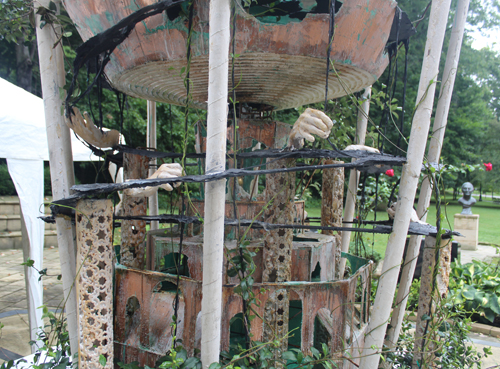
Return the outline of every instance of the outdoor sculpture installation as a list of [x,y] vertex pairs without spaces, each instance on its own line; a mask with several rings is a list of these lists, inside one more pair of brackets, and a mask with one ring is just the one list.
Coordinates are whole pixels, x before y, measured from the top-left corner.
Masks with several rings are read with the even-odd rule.
[[[269,204],[262,219],[268,224],[283,226],[247,233],[255,264],[253,293],[260,294],[261,305],[256,307],[260,317],[250,322],[253,339],[266,341],[273,338],[267,332],[274,330],[284,349],[289,345],[310,353],[310,348],[324,343],[339,357],[338,364],[342,366],[341,354],[354,355],[354,350],[362,346],[369,314],[370,264],[353,271],[350,279],[343,279],[336,268],[340,257],[339,229],[330,229],[307,239],[301,235],[293,236],[294,178],[286,169],[294,159],[282,151],[290,134],[290,145],[297,149],[305,139],[312,141],[311,133],[326,139],[333,124],[323,113],[311,110],[299,119],[291,133],[288,125],[271,120],[266,112],[342,96],[365,87],[377,79],[389,62],[385,48],[393,22],[396,2],[384,0],[366,1],[350,0],[337,3],[335,18],[326,13],[312,12],[299,21],[257,19],[240,7],[235,9],[234,34],[235,75],[242,77],[234,86],[240,106],[240,117],[235,115],[232,128],[235,159],[253,148],[253,140],[269,149],[258,160],[274,173],[266,177],[266,193],[254,197],[253,185],[246,203],[235,192],[233,203],[226,201],[226,220],[252,220],[262,215],[263,204]],[[197,345],[194,335],[201,308],[202,257],[203,241],[183,223],[168,237],[148,234],[146,259],[143,246],[137,243],[145,232],[145,211],[132,213],[127,211],[122,221],[144,222],[127,226],[132,234],[122,237],[121,264],[115,268],[115,357],[124,362],[136,361],[151,366],[172,344],[171,318],[176,315],[176,334],[190,355]],[[177,14],[159,14],[125,27],[135,30],[122,44],[109,50],[110,63],[105,55],[101,67],[114,87],[132,96],[200,108],[206,108],[208,44],[208,2],[194,1],[191,10],[188,2],[179,2],[182,11]],[[69,0],[65,6],[86,41],[106,28],[113,27],[139,8],[161,5],[149,0],[132,2],[127,6],[114,0],[81,2]],[[340,152],[334,151],[317,155],[329,167],[323,169],[323,201],[332,211],[322,216],[322,227],[342,227],[343,163],[333,162]],[[225,260],[223,293],[222,348],[228,350],[234,336],[246,332],[234,332],[233,318],[244,313],[244,301],[235,291],[240,280],[228,274],[229,260]],[[226,240],[228,254],[238,251],[239,242],[234,234]],[[245,173],[245,166],[231,161],[233,153],[229,153],[228,166]],[[255,116],[245,115],[241,105],[258,106]],[[164,176],[152,175],[149,187],[156,186]],[[199,155],[205,151],[202,132],[198,132],[200,138]],[[203,217],[203,207],[199,206],[196,215],[194,223]],[[328,36],[330,28],[335,30],[336,43]],[[130,159],[129,164],[140,166],[145,163]],[[131,189],[124,184],[113,187],[118,190]],[[294,339],[285,335],[297,327]],[[190,201],[189,211],[197,207],[196,201]],[[239,186],[239,180],[230,181],[233,187]],[[142,173],[132,178],[147,178]],[[361,168],[363,159],[355,163]],[[374,165],[365,161],[365,167]]]
[[463,196],[457,201],[462,205],[462,209],[461,214],[469,215],[473,215],[471,207],[476,203],[476,199],[472,196],[474,189],[473,185],[469,182],[465,182],[462,186],[462,190]]

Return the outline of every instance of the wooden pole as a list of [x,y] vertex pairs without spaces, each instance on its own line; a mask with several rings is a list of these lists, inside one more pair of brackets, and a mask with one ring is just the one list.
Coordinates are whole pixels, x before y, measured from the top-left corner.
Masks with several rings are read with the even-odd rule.
[[[48,144],[49,149],[50,167],[53,199],[58,200],[70,196],[70,189],[74,184],[74,175],[70,131],[65,122],[62,113],[63,102],[61,98],[60,91],[65,84],[64,64],[62,46],[60,42],[56,44],[60,39],[55,32],[60,32],[59,27],[53,26],[40,27],[40,16],[36,15],[36,28],[42,91],[44,102]],[[78,330],[76,293],[74,286],[76,275],[76,267],[74,233],[74,228],[71,224],[71,220],[63,217],[56,217],[57,237],[60,258],[65,305],[65,310],[72,354],[78,352]],[[50,0],[36,0],[34,4],[36,14],[39,7],[49,8]]]
[[[321,219],[321,226],[342,227],[343,194],[344,192],[344,168],[334,168],[330,169],[324,169],[322,177],[322,196]],[[327,230],[323,230],[321,234],[326,234],[334,236],[334,276],[336,280],[342,279],[343,274],[340,273],[341,255],[341,241],[343,232]],[[326,159],[323,164],[342,164],[343,162],[330,159]]]
[[389,238],[382,273],[380,278],[370,321],[367,329],[360,367],[364,369],[374,369],[378,368],[379,361],[394,296],[410,219],[424,155],[429,129],[441,53],[446,27],[446,20],[448,16],[451,0],[434,0],[432,3],[421,75],[417,97],[416,108],[413,120],[407,155],[407,163],[403,167],[401,181],[392,233]]
[[[469,0],[458,0],[455,17],[450,39],[445,67],[443,74],[441,88],[429,147],[428,158],[428,163],[438,163],[440,159],[440,155],[447,123],[447,120],[456,74],[469,5]],[[385,344],[389,347],[394,347],[398,340],[407,302],[407,298],[411,285],[422,238],[421,236],[411,236],[408,247],[407,254],[403,266],[400,283],[396,300],[396,304],[392,314],[390,327],[388,330]],[[424,177],[421,188],[417,209],[417,214],[425,222],[427,215],[427,209],[429,206],[432,193],[432,186],[427,177]]]
[[[156,102],[152,101],[147,101],[147,119],[148,123],[147,128],[147,147],[153,149],[157,149],[157,130],[156,107]],[[158,192],[156,192],[148,198],[149,206],[149,215],[159,215]],[[155,158],[150,161],[149,177],[154,173],[156,169],[157,159]],[[150,226],[150,230],[155,230],[159,229],[159,221],[151,221]]]
[[[225,193],[226,179],[209,182],[205,185],[205,212],[203,256],[202,317],[201,356],[203,368],[208,368],[210,364],[219,361],[221,329],[222,301],[222,280],[224,235]],[[227,132],[228,95],[229,42],[230,38],[230,0],[212,0],[210,4],[209,29],[209,75],[208,96],[207,131],[206,175],[225,171],[226,144]]]
[[[365,140],[369,113],[371,90],[371,85],[365,89],[365,90],[362,96],[363,101],[358,110],[355,144],[365,145]],[[345,222],[352,222],[354,218],[356,199],[359,177],[359,171],[352,169],[350,170],[348,190],[346,197],[346,204],[345,204],[343,220]],[[342,232],[341,251],[347,253],[349,250],[349,246],[352,232],[344,231]],[[345,272],[346,258],[341,258],[340,262],[339,273],[341,280]],[[345,223],[343,227],[352,227],[352,223]]]
[[[451,239],[441,239],[438,245],[436,238],[426,235],[423,257],[421,281],[421,285],[418,306],[416,325],[413,364],[412,368],[425,368],[432,367],[431,362],[435,357],[435,351],[440,340],[435,328],[429,328],[436,325],[433,321],[435,317],[434,313],[437,301],[446,298],[448,290],[451,258],[451,248],[452,244]],[[435,267],[438,268],[435,281],[433,281]],[[431,321],[423,319],[424,315],[430,315]],[[439,263],[436,263],[436,253],[439,253]],[[442,316],[437,319],[442,320]]]
[[[143,270],[145,265],[144,255],[145,253],[144,242],[146,235],[146,222],[142,220],[123,219],[121,227],[121,235],[120,264],[132,268]],[[144,156],[130,153],[124,153],[123,158],[123,171],[124,181],[135,179],[142,179],[147,178],[148,172],[148,158]],[[122,197],[122,211],[124,216],[143,216],[147,215],[147,198],[144,196],[131,197],[125,190]]]

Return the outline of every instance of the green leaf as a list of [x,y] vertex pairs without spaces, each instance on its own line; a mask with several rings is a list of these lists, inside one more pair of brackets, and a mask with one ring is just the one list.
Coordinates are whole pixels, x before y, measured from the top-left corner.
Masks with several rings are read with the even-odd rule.
[[285,360],[293,362],[297,362],[297,358],[293,351],[287,351],[283,353],[282,358],[284,360]]
[[24,265],[30,267],[32,267],[34,265],[35,261],[29,258],[28,258],[26,262],[20,264],[20,265]]
[[468,285],[466,286],[465,286],[462,292],[463,297],[468,300],[474,300],[474,297],[477,291],[476,290],[474,287]]
[[107,359],[106,358],[102,353],[99,357],[99,362],[102,367],[105,367],[107,363]]
[[500,297],[495,295],[491,295],[488,302],[485,306],[486,307],[492,310],[495,314],[500,315]]
[[310,350],[313,355],[316,359],[319,359],[321,355],[319,351],[320,350],[315,349],[317,348],[311,347]]
[[495,315],[492,310],[488,309],[485,309],[484,312],[484,316],[488,319],[492,324],[495,318]]
[[488,299],[485,295],[485,293],[481,291],[477,291],[477,292],[474,296],[474,300],[479,304],[483,306],[487,304],[488,303]]
[[187,359],[183,365],[182,368],[188,369],[195,368],[196,366],[200,361],[198,358],[194,357],[191,357]]

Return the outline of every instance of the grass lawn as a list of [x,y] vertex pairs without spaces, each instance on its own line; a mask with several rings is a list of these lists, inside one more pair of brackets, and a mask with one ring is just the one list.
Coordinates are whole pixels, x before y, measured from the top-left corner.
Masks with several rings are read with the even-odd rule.
[[[485,199],[481,202],[477,202],[473,209],[473,214],[480,214],[479,225],[479,242],[496,244],[500,246],[500,205],[492,202],[491,199]],[[369,250],[373,248],[374,251],[379,253],[384,257],[389,235],[378,234],[374,235],[366,233],[364,235],[365,245]],[[445,216],[443,227],[449,229],[453,229],[454,214],[460,213],[462,208],[457,201],[450,201],[447,205],[442,207],[442,211]],[[321,217],[321,209],[320,204],[314,200],[306,204],[306,209],[310,217]],[[428,211],[427,222],[432,225],[436,225],[436,211],[435,204],[431,204]],[[384,220],[388,219],[388,214],[384,211],[377,211],[377,220]],[[374,212],[369,215],[368,220],[374,220]],[[459,237],[456,241],[460,242]],[[477,198],[480,196],[474,196]]]

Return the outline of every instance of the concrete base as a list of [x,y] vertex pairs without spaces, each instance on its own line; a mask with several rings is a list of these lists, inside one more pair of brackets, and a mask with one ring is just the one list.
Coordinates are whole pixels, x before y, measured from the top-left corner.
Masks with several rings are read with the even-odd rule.
[[477,214],[468,215],[462,214],[455,214],[454,219],[454,230],[461,233],[464,237],[458,237],[457,240],[461,245],[462,250],[477,250],[478,246],[479,215]]

